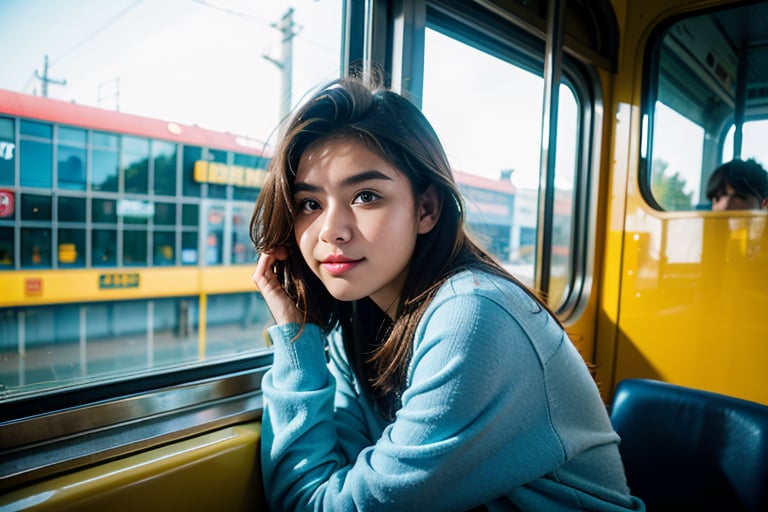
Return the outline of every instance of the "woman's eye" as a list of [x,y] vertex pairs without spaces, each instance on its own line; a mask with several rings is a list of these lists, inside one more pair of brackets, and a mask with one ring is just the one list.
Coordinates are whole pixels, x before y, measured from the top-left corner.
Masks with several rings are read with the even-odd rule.
[[314,200],[310,199],[299,200],[298,206],[300,211],[309,212],[314,211],[320,208],[320,206],[318,202]]
[[380,197],[377,194],[371,191],[363,191],[359,193],[355,198],[354,203],[369,203],[374,201]]

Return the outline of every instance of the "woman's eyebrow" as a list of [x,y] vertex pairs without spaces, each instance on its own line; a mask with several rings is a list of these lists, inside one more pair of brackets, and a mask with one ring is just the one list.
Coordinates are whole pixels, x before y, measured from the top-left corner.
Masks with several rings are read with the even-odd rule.
[[[378,170],[369,170],[350,176],[349,176],[342,180],[341,185],[346,186],[357,185],[364,182],[374,180],[379,180],[394,181],[391,177]],[[320,190],[320,186],[305,182],[295,182],[293,185],[293,192],[316,192]]]

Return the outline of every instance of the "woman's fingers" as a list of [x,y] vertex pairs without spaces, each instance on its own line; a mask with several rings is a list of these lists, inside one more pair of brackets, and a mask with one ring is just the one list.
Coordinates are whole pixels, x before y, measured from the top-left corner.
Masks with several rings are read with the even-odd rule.
[[281,285],[276,272],[276,263],[287,258],[287,250],[282,249],[269,253],[261,253],[258,259],[255,272],[252,277],[254,282],[259,289],[276,323],[281,324],[297,322],[301,322],[303,317]]

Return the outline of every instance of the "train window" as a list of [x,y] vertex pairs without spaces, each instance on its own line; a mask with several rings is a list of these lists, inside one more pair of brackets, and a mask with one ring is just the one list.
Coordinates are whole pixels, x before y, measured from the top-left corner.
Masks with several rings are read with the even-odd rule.
[[764,63],[768,55],[768,31],[762,21],[768,18],[768,2],[758,2],[703,14],[689,15],[662,28],[650,42],[647,63],[648,76],[645,99],[644,141],[641,155],[645,164],[641,171],[641,186],[650,204],[660,209],[673,211],[711,208],[706,192],[708,178],[718,166],[734,158],[754,159],[765,167],[768,161],[763,142],[768,136],[768,90],[765,86],[768,80]]
[[[544,79],[529,66],[517,65],[432,29],[426,29],[423,110],[443,140],[468,209],[467,219],[470,228],[490,252],[527,285],[536,288],[534,277],[538,222],[539,187]],[[561,84],[553,225],[553,241],[548,300],[554,310],[563,305],[569,294],[573,265],[571,249],[573,226],[577,132],[579,124],[575,94],[568,86]],[[471,66],[471,72],[462,72],[456,65],[464,62]]]

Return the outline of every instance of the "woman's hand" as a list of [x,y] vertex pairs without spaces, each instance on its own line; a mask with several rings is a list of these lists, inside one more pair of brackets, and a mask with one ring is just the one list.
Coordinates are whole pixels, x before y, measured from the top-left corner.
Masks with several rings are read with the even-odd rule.
[[252,278],[262,294],[274,319],[277,324],[298,323],[303,322],[303,316],[283,288],[274,269],[276,262],[287,260],[288,256],[287,248],[281,247],[269,253],[261,253],[257,262],[257,266]]

